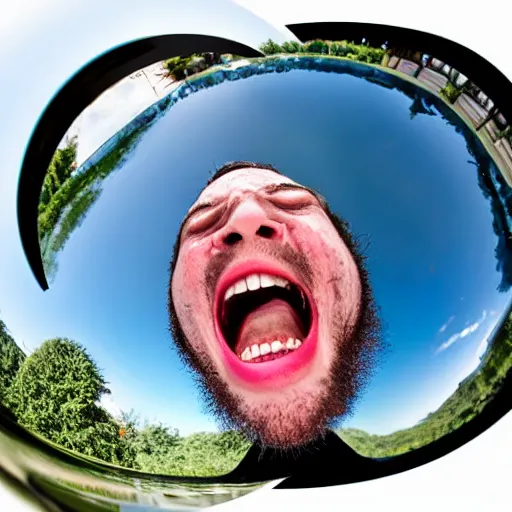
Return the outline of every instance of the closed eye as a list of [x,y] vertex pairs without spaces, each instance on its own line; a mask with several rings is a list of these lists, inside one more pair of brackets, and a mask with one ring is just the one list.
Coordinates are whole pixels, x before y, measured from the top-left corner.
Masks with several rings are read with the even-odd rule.
[[203,213],[198,214],[191,220],[189,222],[186,229],[186,234],[197,234],[205,231],[213,227],[218,220],[221,216],[222,212],[222,208],[216,208],[216,209],[207,211]]
[[275,206],[284,210],[301,210],[319,203],[309,192],[300,190],[284,190],[271,196],[269,200]]

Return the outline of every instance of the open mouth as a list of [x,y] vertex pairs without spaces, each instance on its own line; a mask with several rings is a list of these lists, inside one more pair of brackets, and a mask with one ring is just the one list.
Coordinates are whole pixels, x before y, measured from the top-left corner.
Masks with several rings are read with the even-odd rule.
[[242,363],[251,364],[268,362],[287,357],[302,350],[307,342],[312,324],[312,311],[307,294],[300,286],[283,277],[266,273],[251,273],[239,277],[223,292],[217,303],[217,324],[226,344]]

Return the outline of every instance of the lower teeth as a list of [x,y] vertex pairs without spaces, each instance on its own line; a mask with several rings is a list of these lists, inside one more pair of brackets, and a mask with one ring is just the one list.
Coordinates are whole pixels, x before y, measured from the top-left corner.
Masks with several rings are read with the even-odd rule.
[[293,351],[289,350],[284,350],[286,351],[281,351],[277,353],[272,353],[261,356],[259,356],[248,361],[243,361],[249,363],[254,363],[265,362],[279,358],[284,356]]
[[257,349],[256,353],[252,352],[251,348],[247,347],[239,357],[243,362],[263,362],[275,359],[286,355],[297,350],[303,343],[299,340],[294,340],[294,348],[287,347],[285,346],[281,347],[276,351],[267,352],[264,354],[259,354]]

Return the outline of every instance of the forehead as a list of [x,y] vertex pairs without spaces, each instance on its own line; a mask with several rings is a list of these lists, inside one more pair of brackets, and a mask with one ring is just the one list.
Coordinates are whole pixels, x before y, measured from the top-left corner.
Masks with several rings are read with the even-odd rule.
[[198,203],[209,202],[221,197],[225,197],[234,192],[256,191],[261,188],[269,185],[287,183],[298,184],[287,177],[266,169],[256,168],[244,168],[229,172],[216,180],[202,191],[195,204]]

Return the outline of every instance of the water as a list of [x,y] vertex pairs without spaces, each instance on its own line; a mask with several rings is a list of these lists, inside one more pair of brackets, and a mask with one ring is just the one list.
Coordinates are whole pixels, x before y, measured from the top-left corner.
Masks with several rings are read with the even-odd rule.
[[[490,187],[500,174],[469,130],[455,117],[448,107],[428,93],[393,77],[393,85],[402,86],[406,93],[354,76],[372,69],[352,64],[352,75],[301,69],[253,76],[235,81],[227,81],[191,95],[173,105],[144,132],[122,167],[102,183],[102,193],[58,256],[59,269],[45,301],[34,309],[34,326],[47,333],[49,327],[81,342],[91,351],[112,384],[113,396],[125,408],[133,407],[147,417],[162,419],[185,433],[214,429],[212,421],[202,413],[194,383],[170,347],[166,306],[168,266],[180,221],[215,168],[230,160],[249,160],[271,163],[289,177],[322,193],[335,211],[348,221],[366,249],[373,287],[381,309],[390,351],[347,426],[381,434],[409,426],[437,408],[478,363],[477,352],[510,301],[508,264],[510,257],[506,239],[494,225],[508,229],[502,203]],[[468,334],[463,334],[469,326],[477,326]]]

